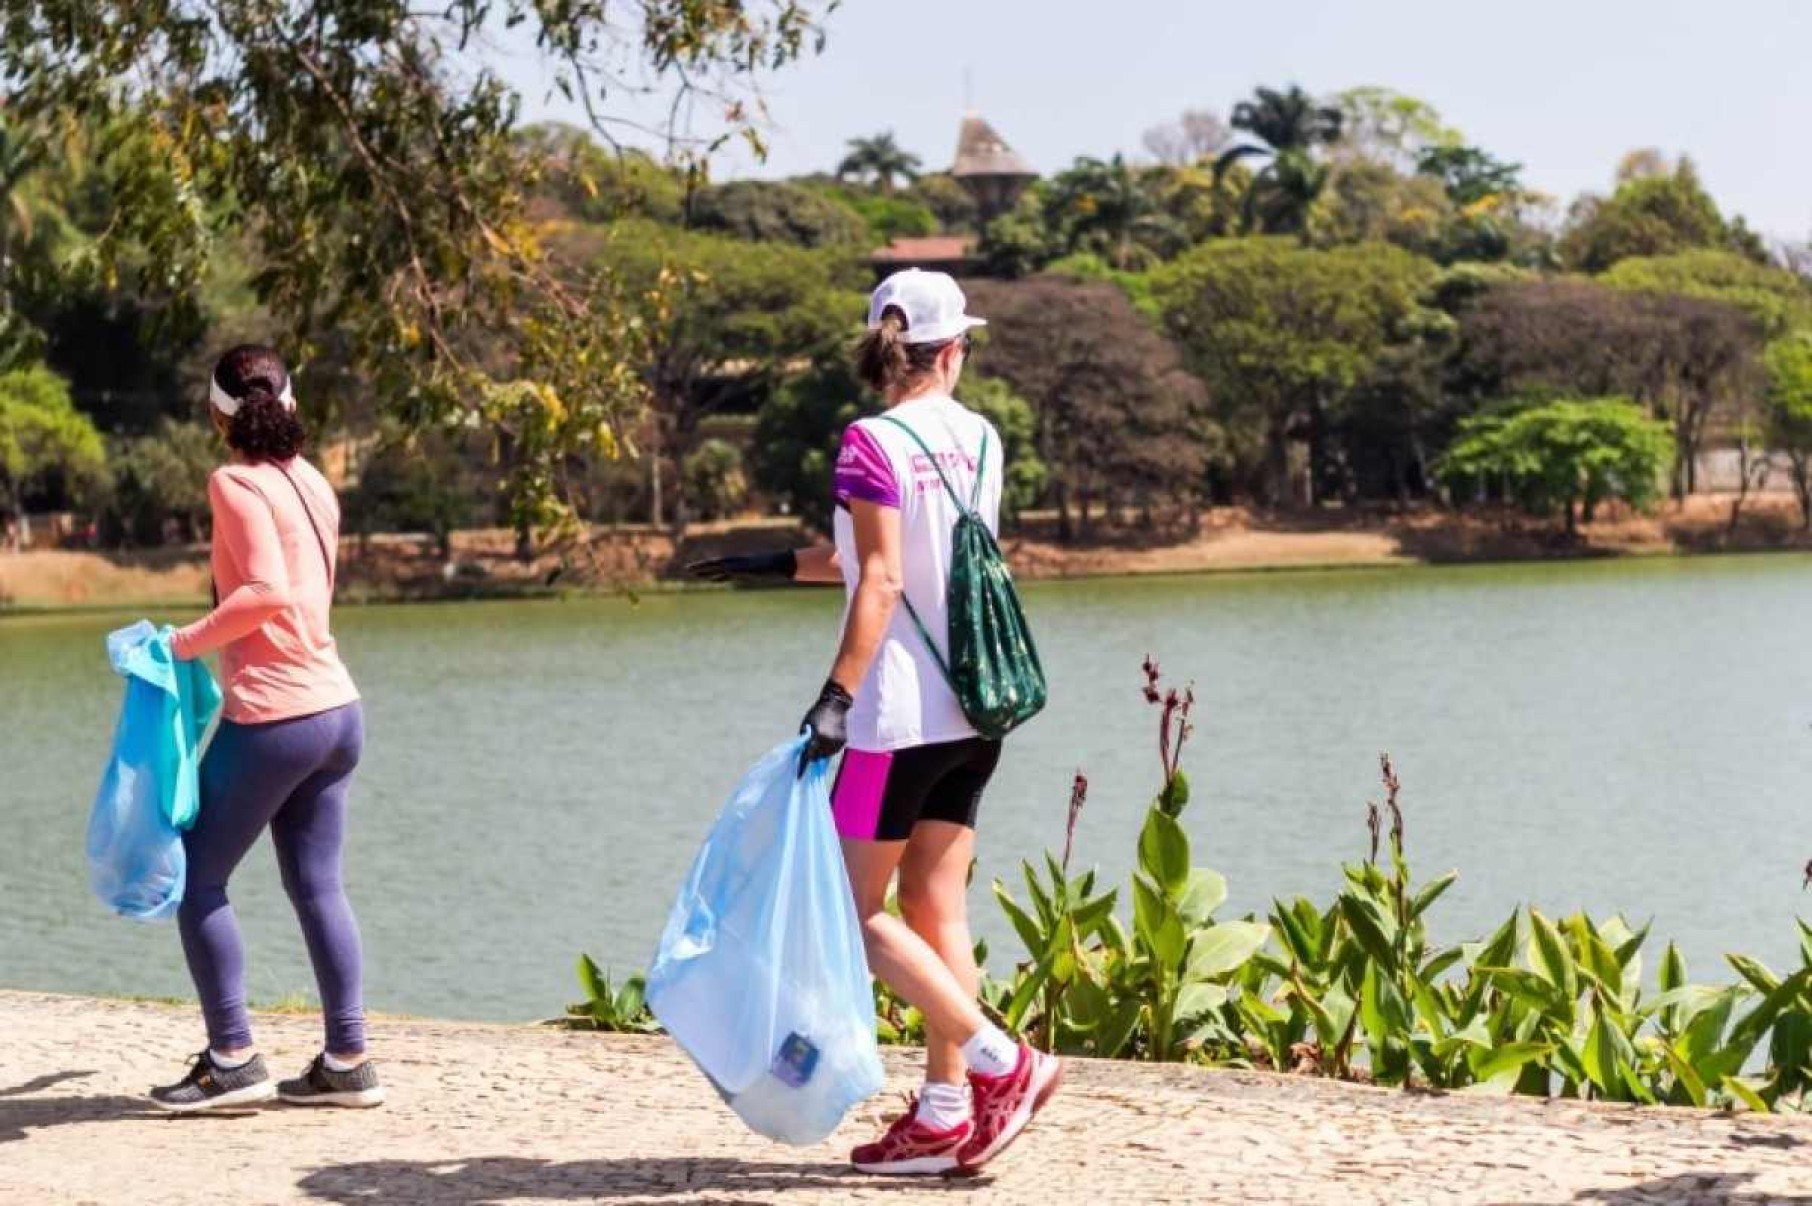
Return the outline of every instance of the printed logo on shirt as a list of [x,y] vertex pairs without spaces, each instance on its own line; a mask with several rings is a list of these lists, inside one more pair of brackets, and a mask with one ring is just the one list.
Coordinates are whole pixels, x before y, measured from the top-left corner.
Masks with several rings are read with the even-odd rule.
[[[938,473],[938,468],[929,457],[920,452],[911,456],[910,464],[915,479],[916,491],[921,494],[934,490],[942,490],[942,483]],[[960,450],[937,453],[937,461],[947,473],[965,469],[972,475],[978,471],[978,463],[974,457]]]

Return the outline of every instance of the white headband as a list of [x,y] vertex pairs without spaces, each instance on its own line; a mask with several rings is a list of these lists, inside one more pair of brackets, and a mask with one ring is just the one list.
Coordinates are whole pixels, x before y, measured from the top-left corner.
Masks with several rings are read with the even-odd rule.
[[[242,403],[242,399],[235,398],[220,385],[217,380],[211,377],[209,395],[211,406],[229,418],[236,414]],[[277,400],[285,409],[293,412],[297,408],[290,381],[286,379],[283,389]]]

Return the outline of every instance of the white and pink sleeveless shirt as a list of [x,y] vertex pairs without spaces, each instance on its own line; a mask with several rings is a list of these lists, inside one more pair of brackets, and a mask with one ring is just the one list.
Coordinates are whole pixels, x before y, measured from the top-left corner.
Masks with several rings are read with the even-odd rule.
[[[857,499],[897,508],[901,513],[903,589],[943,655],[948,649],[946,595],[954,526],[960,515],[928,457],[907,433],[878,416],[854,422],[845,432],[834,477],[837,506],[833,533],[849,597],[853,599],[861,571],[848,504]],[[850,749],[879,752],[966,739],[976,735],[904,606],[897,608],[873,665],[857,694],[848,721]],[[1004,462],[1000,438],[990,422],[945,394],[919,397],[893,407],[887,414],[909,426],[937,456],[951,484],[966,502],[972,497],[985,434],[986,458],[976,510],[990,529],[997,532]]]

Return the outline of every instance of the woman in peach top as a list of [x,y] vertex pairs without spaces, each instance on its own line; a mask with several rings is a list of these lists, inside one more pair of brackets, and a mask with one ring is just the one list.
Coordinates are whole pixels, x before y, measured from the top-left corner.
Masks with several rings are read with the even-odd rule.
[[[357,689],[338,655],[329,622],[338,543],[339,507],[329,483],[301,455],[305,437],[287,369],[276,351],[243,345],[222,356],[210,381],[210,414],[233,455],[208,481],[214,534],[211,561],[218,603],[208,615],[175,634],[174,654],[187,661],[218,652],[225,699],[222,722],[201,764],[201,812],[184,839],[188,879],[179,919],[183,947],[201,1001],[209,1042],[182,1081],[152,1091],[156,1105],[184,1113],[279,1098],[299,1104],[371,1106],[384,1099],[374,1066],[366,1059],[360,935],[342,884],[342,853],[350,786],[363,744],[363,718]],[[324,1008],[327,1044],[300,1077],[274,1085],[253,1042],[246,1005],[243,940],[225,889],[234,869],[267,826],[271,831],[282,878],[303,930]]]

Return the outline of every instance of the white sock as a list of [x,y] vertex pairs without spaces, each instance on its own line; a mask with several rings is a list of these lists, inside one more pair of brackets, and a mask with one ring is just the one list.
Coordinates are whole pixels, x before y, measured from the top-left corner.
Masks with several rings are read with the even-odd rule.
[[971,1096],[967,1084],[950,1084],[928,1081],[921,1087],[916,1113],[917,1120],[936,1131],[948,1131],[968,1121],[972,1116]]
[[345,1062],[335,1058],[331,1053],[323,1052],[323,1059],[324,1065],[328,1070],[341,1073],[348,1072],[358,1067],[358,1063]]
[[1001,1076],[1012,1072],[1018,1063],[1019,1045],[1002,1031],[990,1024],[984,1023],[983,1027],[962,1045],[961,1052],[971,1071],[987,1076]]
[[234,1058],[225,1057],[217,1050],[210,1048],[209,1053],[210,1060],[216,1068],[226,1071],[235,1070],[248,1064],[256,1056],[256,1051],[248,1051]]

